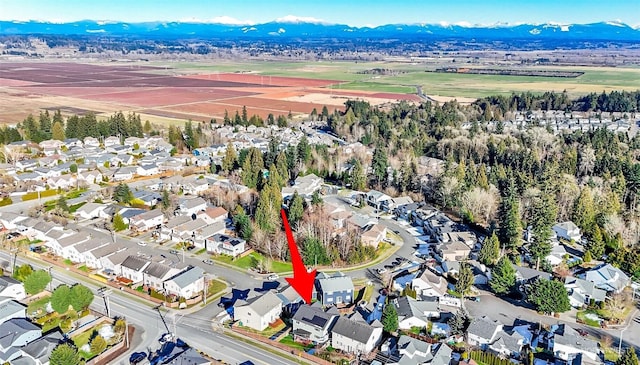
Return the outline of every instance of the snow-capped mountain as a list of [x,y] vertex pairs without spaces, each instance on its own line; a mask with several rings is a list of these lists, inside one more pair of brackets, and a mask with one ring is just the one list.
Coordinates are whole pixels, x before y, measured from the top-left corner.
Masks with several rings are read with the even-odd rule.
[[208,21],[190,20],[175,22],[154,22],[128,23],[113,21],[98,21],[88,20],[65,23],[37,21],[0,21],[0,35],[33,34],[72,35],[128,36],[177,37],[238,38],[300,37],[333,38],[399,39],[410,38],[445,38],[495,40],[505,39],[546,40],[553,39],[573,41],[640,41],[640,30],[618,21],[611,21],[588,24],[563,24],[550,22],[542,24],[516,24],[500,23],[489,25],[474,25],[466,22],[431,24],[390,24],[373,27],[354,27],[342,24],[331,24],[319,19],[307,17],[286,16],[270,22],[258,24],[250,21],[223,17],[215,18]]

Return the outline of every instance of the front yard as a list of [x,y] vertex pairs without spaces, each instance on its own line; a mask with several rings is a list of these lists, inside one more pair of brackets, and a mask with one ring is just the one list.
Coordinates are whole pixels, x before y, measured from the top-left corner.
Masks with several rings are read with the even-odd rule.
[[[233,257],[226,255],[216,255],[210,256],[213,260],[231,265],[243,269],[255,268],[260,265],[261,262],[265,263],[267,259],[262,254],[254,252],[241,258],[234,259]],[[273,260],[269,260],[271,268],[270,272],[279,273],[288,272],[292,271],[292,263]]]

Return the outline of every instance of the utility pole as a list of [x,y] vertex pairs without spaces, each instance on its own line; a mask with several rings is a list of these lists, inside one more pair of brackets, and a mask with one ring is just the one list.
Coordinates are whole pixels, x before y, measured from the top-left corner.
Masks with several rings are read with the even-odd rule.
[[51,292],[52,290],[52,284],[53,280],[52,273],[52,266],[48,266],[47,269],[50,277],[49,288],[48,290]]
[[206,307],[207,301],[207,286],[208,288],[207,278],[208,278],[206,274],[203,276],[204,282],[204,295],[203,302]]
[[106,287],[102,287],[98,289],[98,294],[103,298],[105,305],[106,316],[110,318],[110,308],[109,295],[113,294],[112,293],[112,290]]

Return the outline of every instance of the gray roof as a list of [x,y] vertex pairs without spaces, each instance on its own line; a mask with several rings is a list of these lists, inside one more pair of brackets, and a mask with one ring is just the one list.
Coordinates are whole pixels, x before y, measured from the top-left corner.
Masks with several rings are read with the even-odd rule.
[[113,264],[116,265],[124,263],[124,262],[130,255],[130,251],[126,249],[125,250],[109,255],[105,258]]
[[449,365],[452,355],[452,351],[450,347],[444,343],[440,343],[437,349],[433,353],[433,359],[429,365]]
[[498,348],[501,346],[503,346],[507,349],[513,353],[519,353],[522,348],[522,344],[523,336],[516,332],[510,334],[503,331],[499,331],[496,335],[497,340],[495,340],[491,347]]
[[372,335],[375,328],[369,325],[364,322],[355,321],[342,316],[338,318],[338,319],[332,329],[332,333],[344,336],[360,343],[366,344],[369,340]]
[[124,249],[126,247],[118,244],[116,244],[111,243],[104,246],[91,250],[91,254],[95,257],[99,259],[100,258],[105,257],[119,251]]
[[629,277],[619,269],[609,264],[603,264],[586,272],[586,280],[594,282],[596,287],[608,291],[617,291],[622,289],[629,284]]
[[151,262],[144,270],[143,272],[148,275],[152,277],[159,278],[164,278],[169,272],[172,268],[169,266],[161,263]]
[[231,245],[232,246],[236,246],[242,243],[247,242],[244,239],[236,237],[232,237],[228,235],[224,234],[216,234],[212,236],[212,238],[214,242],[226,243]]
[[398,350],[403,349],[407,352],[412,354],[416,352],[426,353],[430,353],[430,344],[426,342],[404,335],[401,335],[398,340],[397,344]]
[[139,271],[146,267],[146,266],[149,262],[147,260],[134,256],[130,255],[126,257],[126,259],[122,262],[121,266],[127,268],[131,269],[135,271]]
[[76,210],[76,212],[83,212],[88,214],[95,210],[99,208],[104,207],[104,205],[102,204],[90,202],[88,202],[81,207]]
[[77,233],[61,239],[57,241],[59,243],[61,247],[65,247],[72,246],[90,239],[90,235],[86,233]]
[[104,239],[100,240],[101,239],[92,239],[94,240],[89,240],[82,243],[76,246],[75,249],[80,253],[84,253],[108,244],[110,242]]
[[179,273],[169,279],[173,281],[178,287],[183,288],[191,284],[204,275],[204,270],[197,266],[191,266],[186,270]]
[[183,201],[181,205],[186,209],[189,209],[194,208],[200,205],[205,204],[206,206],[206,202],[203,198],[199,197],[195,197],[197,198],[190,199]]
[[550,281],[551,277],[551,274],[522,266],[514,265],[514,268],[516,272],[516,277],[520,279],[520,280],[529,281],[539,278],[544,278]]
[[19,284],[22,285],[21,282],[15,279],[8,276],[0,276],[0,291],[2,291],[6,289],[8,287],[15,284]]
[[339,272],[330,277],[326,277],[326,275],[323,277],[319,277],[317,280],[318,285],[323,293],[329,292],[352,291],[354,290],[354,286],[351,277],[346,276]]
[[211,361],[205,358],[192,348],[190,348],[185,351],[181,353],[171,360],[168,364],[175,365],[202,365],[211,364]]
[[301,322],[320,328],[325,329],[329,329],[330,327],[338,316],[337,314],[329,312],[325,312],[320,306],[313,306],[304,304],[300,306],[294,315],[293,320]]
[[421,318],[428,321],[428,318],[425,312],[435,312],[439,311],[439,306],[438,302],[426,301],[419,301],[407,296],[397,298],[397,310],[398,316],[403,317],[414,317]]
[[14,346],[14,342],[21,336],[25,333],[36,330],[39,331],[42,329],[40,327],[30,322],[25,318],[14,318],[0,324],[0,346],[6,349],[7,348]]
[[48,362],[51,351],[60,343],[63,337],[60,331],[51,332],[21,348],[22,351],[42,363]]
[[503,324],[496,320],[495,321],[490,318],[486,316],[481,316],[483,317],[476,318],[472,321],[467,330],[468,333],[475,335],[484,339],[491,340],[498,327]]
[[253,298],[247,301],[246,305],[253,309],[260,317],[266,314],[274,308],[282,305],[280,300],[273,292],[269,291],[261,296]]
[[183,224],[192,220],[191,217],[187,216],[176,216],[178,217],[174,217],[171,219],[166,223],[165,227],[169,229],[175,228]]
[[24,312],[26,310],[26,306],[14,300],[9,300],[0,302],[0,319],[8,317],[20,312]]
[[175,228],[181,231],[186,232],[194,231],[203,227],[207,226],[207,222],[200,218],[199,218],[195,220],[190,220]]
[[586,338],[581,336],[574,330],[568,331],[565,327],[565,331],[563,335],[557,333],[554,337],[554,344],[564,345],[568,347],[572,347],[578,350],[599,354],[600,350],[597,341]]

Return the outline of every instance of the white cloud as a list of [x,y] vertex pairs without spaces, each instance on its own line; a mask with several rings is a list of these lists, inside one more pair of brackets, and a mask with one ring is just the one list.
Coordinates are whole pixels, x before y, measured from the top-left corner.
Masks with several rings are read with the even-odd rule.
[[324,20],[312,17],[297,16],[291,15],[286,15],[288,16],[281,17],[276,19],[275,21],[279,23],[303,23],[324,24],[328,24]]

